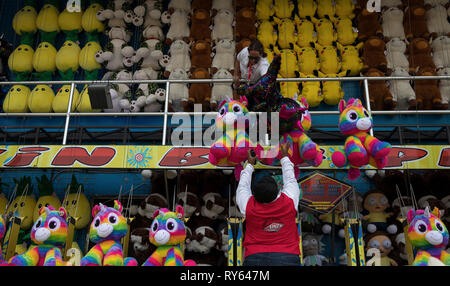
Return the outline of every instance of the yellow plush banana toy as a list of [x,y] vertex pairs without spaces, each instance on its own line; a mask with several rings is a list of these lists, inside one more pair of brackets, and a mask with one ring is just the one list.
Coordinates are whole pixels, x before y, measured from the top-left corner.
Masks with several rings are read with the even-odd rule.
[[273,4],[273,0],[257,0],[256,5],[256,16],[258,20],[259,21],[263,21],[268,20],[274,15]]
[[277,31],[275,30],[271,21],[265,20],[259,24],[259,25],[257,33],[257,39],[260,41],[264,48],[266,48],[273,49],[273,48],[276,44],[278,37]]
[[77,43],[70,40],[67,40],[60,48],[56,55],[56,66],[58,70],[62,80],[73,80],[75,76],[75,72],[79,69],[79,57],[81,50]]
[[312,75],[320,69],[319,57],[318,59],[317,54],[317,53],[315,49],[311,47],[304,47],[299,50],[297,54],[298,60],[299,72],[308,75]]
[[[341,86],[341,85],[340,81],[323,81],[322,84],[322,90],[323,100],[326,104],[331,105],[337,105],[340,101],[340,100],[344,98],[344,92]],[[323,73],[319,71],[319,76],[322,77],[341,77],[345,76],[346,72],[342,72],[338,74],[323,74]]]
[[[70,96],[71,89],[71,85],[63,85],[58,91],[56,94],[52,103],[52,107],[54,112],[56,113],[60,113],[67,112]],[[71,112],[75,111],[80,95],[77,89],[75,87],[72,101]]]
[[55,95],[53,90],[50,86],[46,85],[37,85],[31,92],[30,96],[28,98],[28,106],[29,110],[33,113],[48,113],[52,112],[52,105]]
[[10,70],[16,77],[16,81],[25,81],[29,80],[30,75],[33,70],[33,59],[34,51],[32,47],[26,44],[20,44],[11,54],[8,59],[8,66]]
[[297,31],[297,45],[300,47],[305,47],[317,42],[317,34],[315,31],[314,25],[311,21],[304,19],[299,19],[296,21]]
[[28,108],[27,103],[30,92],[30,90],[27,86],[21,85],[13,85],[8,92],[3,103],[3,111],[7,113],[24,113],[28,112]]
[[319,56],[320,66],[320,71],[325,74],[336,74],[340,72],[341,68],[341,63],[338,57],[336,48],[333,46],[322,46],[316,43],[315,47],[317,51]]
[[103,10],[104,8],[98,1],[92,0],[89,2],[91,3],[89,7],[85,10],[82,16],[82,21],[81,23],[83,30],[87,32],[88,36],[88,41],[98,41],[98,33],[100,33],[104,31],[105,30],[105,26],[102,22],[97,19],[96,15],[99,10]]
[[364,44],[364,42],[361,42],[355,46],[350,45],[344,46],[338,43],[337,42],[337,47],[340,52],[341,58],[342,71],[345,71],[347,76],[358,76],[364,64],[362,60],[359,55],[360,54],[360,50]]
[[58,20],[59,13],[58,6],[58,0],[44,0],[44,4],[38,14],[36,21],[36,25],[41,35],[41,41],[46,42],[53,44],[55,43],[55,39],[57,35],[60,31]]
[[58,19],[58,23],[60,28],[64,33],[66,36],[66,41],[69,40],[75,42],[78,40],[78,35],[83,29],[81,24],[82,22],[82,16],[83,14],[80,10],[79,12],[75,11],[68,11],[66,7],[59,15]]
[[36,50],[33,55],[33,68],[36,72],[35,74],[38,78],[40,80],[50,81],[52,79],[52,75],[56,70],[56,54],[57,52],[55,48],[51,43],[47,42],[43,42],[38,45]]
[[298,16],[303,19],[309,19],[313,18],[316,13],[317,9],[317,3],[313,0],[298,0],[297,2],[297,6]]
[[[307,101],[310,107],[315,107],[319,105],[323,100],[323,97],[321,91],[320,82],[318,81],[304,81],[303,83],[302,81],[302,86],[301,97],[304,97]],[[308,75],[300,73],[300,77],[303,78],[316,78],[316,76],[314,75]]]
[[26,44],[33,47],[35,35],[37,31],[36,20],[37,19],[36,4],[34,0],[29,0],[25,2],[25,6],[21,9],[14,15],[12,25],[14,30],[16,34],[20,36],[20,40],[21,44]]
[[333,19],[334,24],[337,32],[337,41],[342,45],[349,45],[353,44],[358,36],[358,34],[355,29],[352,25],[352,21],[349,17],[345,16],[341,17],[337,17]]
[[277,25],[278,33],[278,38],[277,42],[280,49],[284,49],[293,48],[293,46],[297,41],[297,35],[295,25],[295,23],[290,19],[289,18],[281,19],[274,17],[274,21]]
[[80,53],[79,58],[79,63],[80,67],[84,70],[85,74],[85,80],[96,80],[98,72],[101,68],[101,64],[95,60],[97,52],[101,51],[102,49],[99,43],[94,41],[90,41],[85,44]]

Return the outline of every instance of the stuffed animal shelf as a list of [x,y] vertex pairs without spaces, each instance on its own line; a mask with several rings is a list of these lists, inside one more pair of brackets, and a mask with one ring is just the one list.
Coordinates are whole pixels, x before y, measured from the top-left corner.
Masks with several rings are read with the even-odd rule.
[[186,237],[186,232],[184,222],[184,211],[181,206],[177,206],[175,212],[172,212],[165,208],[156,211],[153,216],[153,221],[150,229],[149,238],[151,243],[158,247],[149,258],[145,262],[142,266],[196,266],[195,262],[191,260],[184,260],[184,256],[180,244],[184,242]]
[[388,142],[384,142],[368,134],[369,130],[373,127],[372,117],[364,107],[359,99],[351,98],[348,102],[341,100],[339,104],[340,117],[338,126],[342,134],[347,136],[345,142],[343,150],[337,150],[332,153],[332,162],[337,167],[349,166],[348,178],[354,180],[360,176],[360,168],[368,164],[378,169],[383,169],[387,162],[387,156],[391,150],[391,146]]
[[[427,206],[424,210],[410,210],[407,217],[409,222],[408,237],[412,244],[418,251],[413,262],[412,266],[446,265],[450,265],[450,254],[445,249],[449,240],[449,232],[440,218],[440,212],[438,208],[434,208],[432,213]],[[437,259],[439,263],[433,262]]]
[[68,230],[68,226],[66,220],[66,212],[64,208],[57,210],[50,206],[48,207],[42,207],[39,213],[40,215],[34,224],[31,230],[31,237],[33,244],[28,251],[20,255],[13,256],[9,261],[10,264],[18,266],[66,266],[67,264],[63,259],[62,251],[61,250],[66,240]]
[[137,262],[133,257],[128,257],[124,259],[122,246],[120,241],[127,233],[127,223],[126,219],[122,214],[122,206],[119,201],[115,200],[114,203],[114,207],[108,207],[102,204],[97,205],[92,209],[93,221],[90,227],[89,235],[90,241],[96,244],[81,260],[80,265],[83,266],[137,266]]
[[244,162],[248,157],[248,150],[255,150],[257,156],[262,149],[260,145],[256,147],[251,141],[245,129],[246,125],[250,124],[250,119],[247,108],[248,102],[245,96],[242,96],[240,101],[229,99],[222,101],[218,108],[219,111],[215,123],[218,130],[223,130],[224,134],[214,142],[210,148],[209,161],[212,165],[219,166],[235,166],[235,177],[238,182],[243,168],[240,162]]

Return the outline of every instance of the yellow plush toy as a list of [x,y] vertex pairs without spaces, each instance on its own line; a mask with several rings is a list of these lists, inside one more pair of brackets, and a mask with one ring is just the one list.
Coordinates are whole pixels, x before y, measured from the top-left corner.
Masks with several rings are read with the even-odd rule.
[[82,229],[86,227],[89,223],[91,218],[91,207],[89,202],[84,192],[84,187],[82,184],[78,183],[76,177],[72,174],[72,179],[70,184],[65,188],[65,190],[69,189],[69,193],[64,197],[63,202],[63,206],[67,212],[67,217],[73,217],[76,219],[75,228],[78,229]]
[[[344,96],[344,92],[341,86],[341,85],[340,81],[323,81],[322,84],[322,93],[324,102],[329,105],[337,105]],[[342,72],[338,74],[323,74],[323,73],[319,71],[319,76],[322,77],[341,77],[345,76],[345,72]]]
[[353,0],[335,0],[335,12],[336,16],[341,17],[348,17],[352,20],[355,16],[354,12],[353,12],[355,8],[354,2],[356,2]]
[[337,33],[337,41],[342,45],[350,45],[354,43],[358,36],[356,29],[352,27],[352,21],[349,17],[345,16],[341,17],[337,17],[333,19]]
[[79,57],[81,50],[77,43],[69,40],[67,40],[60,48],[56,55],[56,66],[63,81],[64,80],[74,80],[74,73],[78,70],[79,66]]
[[312,22],[305,19],[299,19],[296,21],[297,31],[297,44],[299,47],[303,47],[310,46],[312,41],[313,43],[317,42],[317,34],[315,31],[314,25]]
[[296,99],[298,95],[299,91],[299,82],[280,82],[280,90],[283,97],[287,98]]
[[312,20],[315,25],[316,30],[317,34],[317,43],[323,46],[330,45],[337,40],[337,35],[334,30],[333,25],[333,24],[330,20],[325,18],[321,19],[317,19],[313,18]]
[[275,16],[281,19],[288,18],[290,18],[292,15],[293,11],[295,7],[291,0],[274,0],[274,4],[273,8],[275,13]]
[[273,4],[273,0],[257,0],[256,7],[256,17],[259,21],[263,21],[268,20],[274,15]]
[[9,214],[16,214],[20,217],[24,217],[23,218],[20,225],[20,230],[26,230],[30,229],[33,223],[33,212],[36,202],[34,195],[32,190],[31,177],[23,177],[18,180],[14,179],[17,187],[16,192],[16,196],[12,202],[8,207],[6,213]]
[[361,49],[365,42],[361,42],[355,46],[350,45],[346,46],[343,46],[337,43],[337,47],[340,52],[341,57],[342,71],[345,71],[347,76],[358,76],[364,64],[362,60],[359,55]]
[[290,19],[289,18],[281,19],[274,17],[274,21],[278,26],[278,38],[277,42],[280,49],[284,49],[293,48],[293,47],[297,41],[297,35],[295,25],[295,23]]
[[27,86],[21,85],[13,85],[8,92],[3,103],[3,111],[7,113],[24,113],[28,112],[28,108],[27,104],[28,98],[30,94],[30,90]]
[[[305,98],[307,101],[309,105],[309,107],[314,107],[318,106],[323,99],[323,97],[321,91],[320,82],[318,81],[306,81],[302,82],[302,89],[301,94],[300,96]],[[303,78],[316,78],[316,76],[314,75],[308,75],[300,73],[300,77]]]
[[[71,85],[63,85],[58,91],[55,96],[53,101],[52,106],[54,112],[59,113],[67,112],[69,101],[71,89]],[[77,89],[75,87],[72,101],[71,112],[75,111],[76,106],[79,101],[80,94],[79,93]]]
[[315,49],[311,47],[304,47],[299,50],[297,54],[298,60],[298,64],[300,73],[308,75],[313,75],[315,71],[319,71],[320,67],[319,58],[317,57],[317,53]]
[[265,50],[264,48],[264,51],[267,55],[267,57],[266,57],[269,63],[271,63],[273,59],[274,55],[274,52],[270,49],[266,48]]
[[41,41],[50,43],[54,44],[56,36],[60,31],[60,29],[58,21],[59,11],[57,7],[59,2],[56,0],[44,0],[44,4],[37,16],[36,25],[41,35]]
[[33,64],[33,68],[38,74],[39,79],[48,81],[52,79],[52,75],[55,70],[56,72],[56,54],[57,52],[55,48],[51,43],[47,42],[41,42],[33,55],[33,59],[32,64]]
[[268,48],[273,49],[277,41],[278,37],[277,31],[274,28],[272,22],[271,22],[267,20],[263,20],[259,25],[257,33],[257,39],[260,41],[264,48]]
[[102,110],[93,110],[91,104],[88,92],[88,85],[85,85],[80,93],[80,97],[79,101],[76,106],[76,111],[83,113],[88,112],[99,112]]
[[316,13],[317,7],[317,3],[313,0],[298,0],[297,2],[297,6],[298,16],[303,19],[308,18],[310,19],[313,18]]
[[98,42],[92,41],[87,42],[80,52],[79,57],[79,63],[80,67],[84,70],[85,74],[85,80],[96,80],[97,78],[98,70],[101,69],[101,64],[95,60],[96,53],[102,50],[102,49]]
[[58,21],[61,30],[65,33],[66,37],[66,41],[69,40],[76,42],[78,39],[78,35],[82,30],[82,24],[81,26],[82,18],[82,12],[71,11],[69,12],[66,7],[64,11],[59,14]]
[[25,44],[21,44],[11,53],[8,59],[8,66],[11,72],[15,74],[17,81],[25,81],[29,80],[29,77],[33,70],[33,59],[34,51],[31,46]]
[[[279,50],[276,46],[274,49],[274,53],[277,54],[281,55],[281,64],[280,69],[278,75],[283,78],[291,78],[298,77],[298,63],[297,58],[296,51],[291,49],[285,49]],[[295,46],[296,49],[300,49],[299,48]]]
[[320,63],[320,71],[325,74],[336,74],[340,72],[341,67],[341,63],[338,57],[336,48],[333,46],[322,46],[318,44],[314,46],[317,49],[319,57]]
[[39,212],[42,207],[46,207],[51,206],[55,209],[59,209],[61,207],[61,203],[59,199],[54,191],[53,186],[51,182],[44,173],[40,178],[36,178],[39,193],[39,197],[36,203],[33,213],[33,221],[35,221],[40,217]]
[[37,17],[37,13],[35,7],[35,1],[25,1],[25,6],[21,9],[14,15],[12,25],[15,33],[19,35],[22,44],[26,44],[32,47],[34,42],[34,37],[37,31],[36,21]]
[[105,30],[105,26],[103,22],[99,21],[96,16],[97,12],[104,9],[103,6],[98,3],[92,0],[93,4],[92,2],[89,7],[85,10],[82,16],[82,20],[81,24],[84,31],[88,32],[88,41],[98,41],[98,33],[100,33],[104,31]]
[[317,2],[318,7],[317,10],[317,14],[319,18],[326,18],[327,15],[330,18],[334,17],[335,13],[335,8],[334,1],[336,0],[316,0]]
[[48,113],[52,112],[52,105],[55,95],[52,88],[47,85],[38,85],[32,90],[28,100],[28,107],[32,113]]

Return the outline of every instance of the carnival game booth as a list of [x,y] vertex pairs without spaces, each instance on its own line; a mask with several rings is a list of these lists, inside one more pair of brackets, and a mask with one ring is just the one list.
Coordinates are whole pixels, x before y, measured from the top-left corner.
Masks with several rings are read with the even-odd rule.
[[[267,153],[278,145],[269,146],[271,138],[294,142],[290,159],[294,161],[302,191],[298,216],[302,265],[411,265],[419,250],[409,241],[407,227],[414,219],[408,219],[408,209],[431,218],[435,206],[448,229],[448,193],[450,144],[448,1],[1,1],[2,113],[0,115],[1,209],[4,211],[3,260],[29,253],[37,244],[32,230],[41,215],[40,208],[50,205],[57,211],[61,205],[65,210],[66,238],[56,243],[62,257],[55,260],[64,265],[68,260],[73,266],[89,259],[98,242],[90,236],[93,215],[121,211],[121,235],[114,246],[123,249],[123,258],[134,258],[139,266],[157,250],[148,237],[156,209],[167,208],[177,213],[176,205],[182,205],[186,239],[180,243],[186,259],[199,265],[242,265],[245,220],[235,205],[236,171],[245,159],[210,161],[217,139],[215,131],[223,127],[221,109],[235,102],[260,123],[272,117],[254,106],[246,105],[243,94],[248,98],[259,97],[258,86],[271,91],[270,97],[281,95],[278,111],[284,132],[272,135],[271,130],[258,130],[256,133]],[[269,62],[274,64],[265,81],[233,91],[234,57],[255,37],[263,44]],[[365,126],[365,137],[386,143],[381,149],[390,149],[367,161],[354,162],[346,152],[347,141],[352,136],[342,126],[353,118],[348,109],[356,109],[357,119],[372,116],[371,124]],[[277,160],[259,160],[254,180],[272,174],[281,188],[282,178]],[[305,134],[314,147],[310,158],[300,151]],[[381,204],[382,212],[374,211],[374,204]]]

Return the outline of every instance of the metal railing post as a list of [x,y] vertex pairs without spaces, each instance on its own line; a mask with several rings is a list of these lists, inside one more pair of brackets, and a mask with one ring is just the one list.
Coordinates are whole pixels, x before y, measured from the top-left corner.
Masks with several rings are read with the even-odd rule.
[[[365,98],[367,106],[366,108],[369,113],[370,115],[371,113],[370,98],[369,93],[368,80],[366,77],[364,80]],[[373,130],[373,128],[371,128],[369,132],[372,137],[374,135]]]
[[75,83],[72,82],[71,84],[71,88],[68,105],[68,109],[67,109],[65,125],[63,139],[62,145],[66,145],[67,141],[69,124],[70,120],[71,111],[72,107],[72,102],[74,94],[75,87],[76,87]]
[[164,113],[163,128],[162,145],[166,145],[167,137],[167,128],[168,114],[168,110],[170,86],[170,81],[169,79],[166,83],[165,103],[164,108]]

